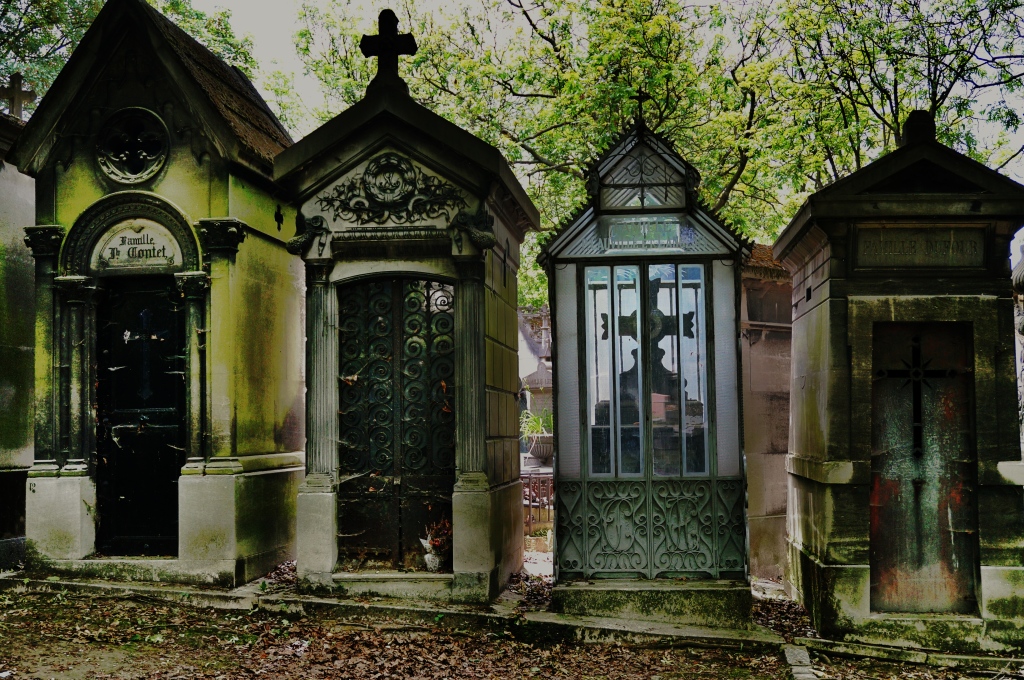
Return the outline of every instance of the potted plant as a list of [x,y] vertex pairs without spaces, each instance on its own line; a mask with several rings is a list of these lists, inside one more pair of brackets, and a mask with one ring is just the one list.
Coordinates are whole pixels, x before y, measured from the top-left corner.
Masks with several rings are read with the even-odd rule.
[[539,465],[547,466],[551,464],[553,457],[553,414],[545,408],[536,414],[527,409],[521,413],[520,422],[521,437],[525,438],[528,442],[530,456],[537,461]]

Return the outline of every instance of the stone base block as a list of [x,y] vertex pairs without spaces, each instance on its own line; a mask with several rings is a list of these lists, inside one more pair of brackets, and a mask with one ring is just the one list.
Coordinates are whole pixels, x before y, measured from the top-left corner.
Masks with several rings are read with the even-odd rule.
[[333,584],[332,575],[337,564],[338,556],[337,497],[330,487],[324,488],[304,485],[299,491],[297,501],[297,571],[299,578],[325,587]]
[[735,581],[694,581],[609,579],[586,582],[570,582],[557,585],[552,592],[552,611],[578,616],[626,618],[714,628],[732,628],[743,629],[751,627],[752,594],[748,583]]
[[78,560],[95,552],[95,534],[96,490],[94,482],[86,476],[33,476],[29,475],[27,482],[26,499],[26,538],[41,556],[51,559]]
[[303,467],[284,468],[227,474],[183,475],[179,480],[179,558],[184,572],[190,571],[192,565],[232,564],[232,585],[239,585],[264,575],[282,562],[295,557],[296,527],[296,497],[304,476]]
[[474,480],[462,479],[457,485],[453,497],[453,560],[455,576],[452,591],[452,599],[457,602],[485,604],[495,599],[507,583],[511,574],[522,569],[523,527],[522,489],[520,480],[493,488],[484,483],[473,485]]
[[975,615],[931,613],[872,612],[870,600],[870,567],[866,565],[825,565],[794,544],[790,542],[790,569],[787,577],[799,600],[807,607],[816,628],[822,636],[834,640],[912,649],[927,649],[960,654],[994,651],[1019,653],[1024,650],[1024,569],[982,566],[979,593],[979,612]]

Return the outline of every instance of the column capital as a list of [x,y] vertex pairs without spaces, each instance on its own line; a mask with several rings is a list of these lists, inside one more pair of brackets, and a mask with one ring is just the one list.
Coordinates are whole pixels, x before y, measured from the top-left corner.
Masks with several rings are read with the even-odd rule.
[[206,272],[200,271],[175,273],[174,277],[177,289],[186,299],[202,299],[205,295],[210,285],[210,277]]
[[54,282],[63,295],[66,301],[70,303],[84,303],[90,301],[92,295],[95,291],[94,281],[93,277],[75,275],[54,277]]
[[305,263],[307,286],[320,285],[328,285],[330,280],[330,275],[334,268],[334,264],[332,260],[307,260]]
[[24,243],[32,250],[34,257],[52,257],[58,254],[66,232],[63,226],[56,225],[36,225],[25,227]]
[[210,254],[220,252],[231,256],[238,251],[239,246],[245,239],[247,225],[234,218],[206,218],[198,220],[194,225],[204,252]]

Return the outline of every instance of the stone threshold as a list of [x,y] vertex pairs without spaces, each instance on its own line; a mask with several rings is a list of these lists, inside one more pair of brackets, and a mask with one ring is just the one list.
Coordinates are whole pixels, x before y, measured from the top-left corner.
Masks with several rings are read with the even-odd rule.
[[950,668],[969,668],[994,672],[1006,671],[1008,667],[1019,667],[1024,665],[1024,660],[1010,657],[963,655],[951,654],[922,650],[862,643],[836,641],[816,638],[794,638],[794,644],[803,646],[814,651],[843,656],[868,658]]
[[779,650],[784,642],[782,638],[763,628],[745,630],[708,628],[611,617],[585,617],[549,612],[519,612],[515,610],[516,600],[503,596],[493,605],[479,606],[382,598],[356,599],[314,596],[291,593],[265,593],[260,590],[261,579],[234,589],[94,580],[51,577],[43,579],[27,577],[21,572],[0,573],[0,590],[16,589],[143,596],[175,603],[222,609],[243,610],[263,609],[267,611],[297,613],[329,612],[337,617],[353,619],[379,619],[446,629],[504,631],[523,639],[573,642],[616,642],[634,644],[664,644],[718,647],[722,648]]

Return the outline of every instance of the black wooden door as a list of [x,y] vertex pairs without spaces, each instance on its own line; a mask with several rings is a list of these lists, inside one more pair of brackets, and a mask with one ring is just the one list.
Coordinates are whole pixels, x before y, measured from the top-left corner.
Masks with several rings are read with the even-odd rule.
[[978,567],[977,516],[975,491],[976,467],[972,430],[973,408],[972,325],[963,323],[878,323],[874,325],[872,429],[872,470],[870,531],[871,605],[874,611],[972,613],[977,611],[976,588]]
[[415,279],[386,279],[355,283],[339,288],[340,391],[338,519],[339,533],[339,562],[343,569],[379,568],[417,570],[425,568],[421,543],[431,525],[451,520],[451,500],[455,477],[455,397],[453,288],[447,284]]
[[177,303],[173,278],[156,276],[107,279],[97,306],[97,470],[99,516],[98,545],[102,553],[114,555],[173,555],[177,553],[178,502],[177,480],[185,460],[185,393],[184,308]]

